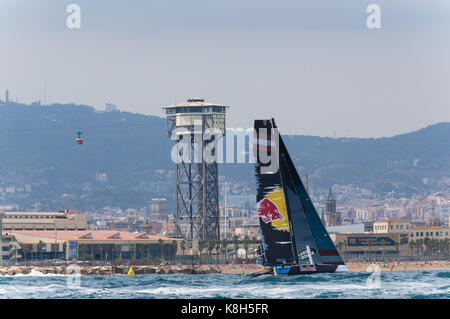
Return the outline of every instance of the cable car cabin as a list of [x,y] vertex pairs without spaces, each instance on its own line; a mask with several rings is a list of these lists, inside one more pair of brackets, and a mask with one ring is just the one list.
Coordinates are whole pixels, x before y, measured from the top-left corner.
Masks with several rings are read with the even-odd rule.
[[81,135],[83,133],[79,132],[77,133],[76,144],[82,145],[80,144],[83,144],[83,139]]

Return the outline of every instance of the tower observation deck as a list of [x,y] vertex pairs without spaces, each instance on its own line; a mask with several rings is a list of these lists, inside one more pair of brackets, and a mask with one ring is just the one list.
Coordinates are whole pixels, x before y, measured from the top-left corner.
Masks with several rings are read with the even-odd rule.
[[[171,153],[172,159],[176,164],[176,194],[177,200],[175,220],[176,226],[176,236],[190,240],[196,239],[205,240],[220,240],[218,181],[218,165],[216,159],[217,153],[214,147],[218,139],[225,135],[225,119],[226,109],[230,106],[207,102],[199,98],[189,98],[187,102],[163,107],[166,113],[168,134],[175,143]],[[209,157],[204,155],[209,153]]]

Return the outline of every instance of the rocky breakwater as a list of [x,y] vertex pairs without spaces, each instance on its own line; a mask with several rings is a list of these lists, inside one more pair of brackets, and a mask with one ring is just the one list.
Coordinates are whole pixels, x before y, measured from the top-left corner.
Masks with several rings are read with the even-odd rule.
[[[0,267],[0,275],[3,276],[7,275],[11,276],[16,275],[38,275],[42,274],[47,275],[67,275],[79,273],[81,275],[112,275],[127,274],[129,270],[130,266],[123,265],[117,266],[77,266],[66,265],[64,266],[18,266]],[[135,275],[145,274],[204,274],[221,273],[221,269],[213,266],[204,265],[202,266],[179,266],[169,265],[159,266],[146,265],[142,266],[132,266]]]
[[25,266],[12,266],[10,267],[0,267],[0,275],[4,276],[7,275],[13,276],[14,275],[46,274],[56,274],[63,275],[67,274],[67,266],[51,266],[47,267]]
[[[167,265],[163,266],[133,266],[133,270],[136,275],[143,274],[204,274],[221,273],[220,269],[213,266],[182,266]],[[113,274],[125,274],[129,271],[129,266],[115,266],[111,268]]]

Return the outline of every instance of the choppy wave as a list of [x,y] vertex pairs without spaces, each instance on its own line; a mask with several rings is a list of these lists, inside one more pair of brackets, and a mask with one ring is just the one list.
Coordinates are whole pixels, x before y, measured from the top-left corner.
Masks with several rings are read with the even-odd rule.
[[0,298],[158,298],[320,298],[450,298],[450,271],[441,271],[406,271],[384,272],[380,273],[380,283],[379,288],[368,286],[369,273],[358,272],[281,277],[270,276],[255,278],[239,275],[212,274],[208,275],[148,275],[128,276],[124,275],[110,276],[86,276],[75,278],[71,276],[45,274],[35,271],[27,275],[20,275],[0,277]]
[[25,274],[20,273],[13,275],[5,275],[5,277],[24,277],[31,276],[35,277],[50,276],[65,276],[61,274],[49,274],[51,273],[46,274],[38,271],[34,269],[33,269],[29,272],[31,273]]

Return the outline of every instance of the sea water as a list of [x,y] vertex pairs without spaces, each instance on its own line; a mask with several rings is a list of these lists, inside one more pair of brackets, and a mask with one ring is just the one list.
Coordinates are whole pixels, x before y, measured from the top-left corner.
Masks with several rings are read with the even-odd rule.
[[423,270],[419,271],[403,271],[379,272],[374,280],[374,273],[360,272],[355,272],[328,274],[318,274],[298,276],[267,276],[254,278],[243,275],[221,274],[195,275],[184,275],[180,274],[160,275],[154,274],[130,276],[125,275],[105,276],[84,276],[44,275],[38,272],[33,272],[28,275],[0,276],[0,298],[137,298],[193,298],[197,299],[208,298],[356,298],[450,298],[450,270]]

